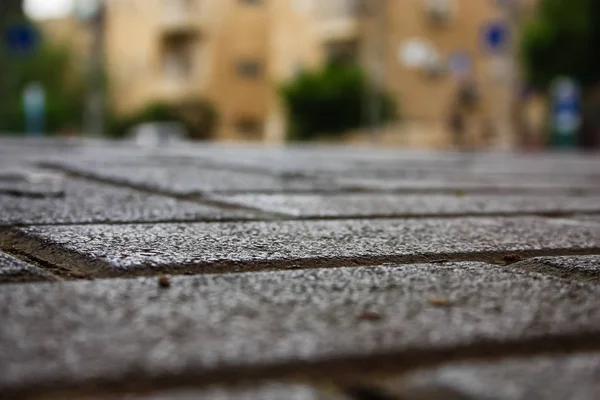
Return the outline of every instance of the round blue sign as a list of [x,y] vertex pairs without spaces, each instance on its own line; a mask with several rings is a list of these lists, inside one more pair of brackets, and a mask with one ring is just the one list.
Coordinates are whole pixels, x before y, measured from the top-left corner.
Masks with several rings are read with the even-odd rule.
[[6,30],[4,36],[6,48],[7,48],[9,52],[20,54],[27,54],[32,52],[37,46],[39,40],[38,33],[34,27],[25,23],[20,23],[9,26]]
[[500,52],[506,49],[506,47],[510,39],[510,32],[508,27],[506,23],[502,21],[494,21],[487,24],[483,29],[483,40],[485,48],[493,52]]

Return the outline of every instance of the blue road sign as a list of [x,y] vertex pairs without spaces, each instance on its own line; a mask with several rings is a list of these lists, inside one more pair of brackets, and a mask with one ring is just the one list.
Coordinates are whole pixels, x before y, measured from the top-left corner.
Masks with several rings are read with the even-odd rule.
[[554,144],[560,147],[574,147],[577,142],[577,136],[581,123],[581,91],[579,86],[572,78],[559,78],[554,83],[552,87],[553,103],[553,114],[552,118],[553,132],[553,140]]
[[483,45],[488,50],[495,53],[499,53],[505,51],[510,39],[510,30],[506,22],[502,21],[493,21],[488,23],[483,27],[482,34]]
[[37,30],[32,25],[25,23],[17,23],[7,27],[4,37],[6,47],[9,52],[20,55],[25,55],[34,51],[38,44],[39,40],[39,36]]

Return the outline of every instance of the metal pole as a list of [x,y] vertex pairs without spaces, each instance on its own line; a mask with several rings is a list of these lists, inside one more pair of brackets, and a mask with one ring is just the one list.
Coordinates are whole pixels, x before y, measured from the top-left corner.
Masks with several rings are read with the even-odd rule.
[[387,0],[370,0],[363,3],[369,4],[369,8],[365,10],[369,19],[369,23],[368,32],[365,36],[363,53],[365,58],[364,62],[367,67],[367,89],[365,94],[363,118],[364,118],[367,126],[373,130],[372,138],[378,144],[381,140],[381,134],[377,128],[381,125],[383,114],[383,100],[379,92],[385,81],[387,68],[387,16],[388,12],[387,8],[388,4]]
[[86,108],[85,107],[84,124],[86,133],[91,136],[96,137],[102,136],[104,132],[104,87],[103,76],[104,12],[104,8],[101,0],[95,0],[98,1],[96,13],[88,21],[88,25],[91,37],[91,46],[89,56],[88,74]]

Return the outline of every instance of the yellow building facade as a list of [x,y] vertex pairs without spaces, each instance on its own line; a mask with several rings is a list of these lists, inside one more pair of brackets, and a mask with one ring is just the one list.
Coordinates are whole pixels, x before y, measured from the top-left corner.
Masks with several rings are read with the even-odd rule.
[[491,22],[506,18],[497,1],[485,0],[144,0],[108,0],[106,4],[105,52],[115,107],[121,113],[131,112],[152,101],[177,101],[185,99],[205,98],[213,102],[220,112],[220,127],[216,139],[278,142],[285,139],[285,117],[276,89],[302,69],[317,67],[336,57],[348,57],[363,65],[369,74],[397,98],[405,123],[421,124],[425,130],[445,122],[458,86],[457,71],[476,84],[480,100],[474,113],[480,120],[506,118],[509,99],[507,88],[510,84],[510,56],[492,57],[482,44],[482,29]]

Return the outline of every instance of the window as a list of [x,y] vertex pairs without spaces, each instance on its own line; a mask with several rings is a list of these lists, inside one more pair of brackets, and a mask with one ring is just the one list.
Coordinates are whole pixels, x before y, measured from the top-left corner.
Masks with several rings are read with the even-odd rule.
[[197,42],[194,36],[181,34],[176,35],[170,35],[164,38],[163,42],[162,59],[162,67],[165,78],[171,81],[180,81],[189,79],[193,73],[195,65],[194,60],[194,56]]
[[358,41],[354,40],[346,40],[342,41],[333,41],[325,44],[326,48],[327,59],[329,63],[333,63],[356,64],[358,61],[359,46]]
[[261,66],[259,62],[255,60],[243,60],[238,63],[237,67],[237,71],[239,75],[244,77],[251,78],[258,78],[262,74],[262,70]]

